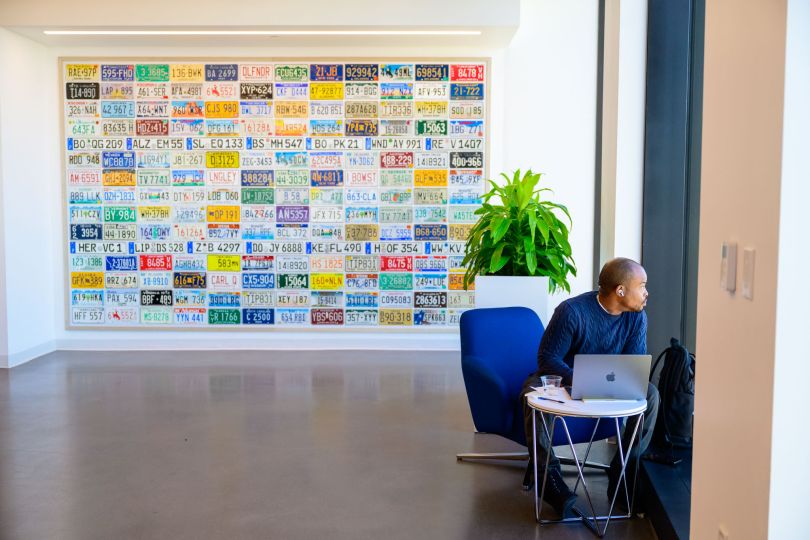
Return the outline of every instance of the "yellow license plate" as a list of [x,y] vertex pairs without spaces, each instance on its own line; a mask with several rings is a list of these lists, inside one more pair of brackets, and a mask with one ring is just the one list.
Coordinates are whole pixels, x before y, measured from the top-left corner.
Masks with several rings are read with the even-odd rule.
[[209,271],[214,271],[237,272],[241,270],[241,263],[239,255],[229,255],[209,254],[208,256],[207,267]]
[[195,82],[200,82],[204,81],[204,64],[170,64],[170,81]]
[[343,288],[344,278],[344,274],[334,273],[328,274],[311,274],[310,279],[310,286],[312,290],[338,290]]
[[236,118],[239,114],[239,103],[236,101],[205,101],[205,118]]
[[[449,281],[448,290],[465,290],[463,284],[464,274],[455,274],[451,273],[449,276]],[[471,281],[467,290],[474,290],[474,281]]]
[[277,101],[275,104],[275,118],[308,118],[308,103],[299,101]]
[[157,220],[166,221],[170,219],[171,213],[171,206],[140,206],[138,209],[138,214],[139,220],[149,221],[152,220]]
[[344,87],[343,83],[333,83],[310,83],[310,100],[344,100]]
[[97,81],[99,77],[99,64],[66,64],[66,79],[72,81]]
[[239,168],[239,152],[235,151],[208,151],[205,155],[207,168]]
[[449,237],[451,241],[466,241],[474,224],[450,224],[449,229]]
[[448,170],[431,170],[419,169],[414,171],[414,182],[416,187],[444,187],[448,185]]
[[448,113],[448,101],[416,101],[415,104],[416,115],[425,118],[434,118],[446,116]]
[[107,170],[102,173],[103,186],[136,186],[136,176],[134,171],[126,170]]
[[236,223],[240,221],[240,206],[207,206],[207,222],[230,223]]
[[379,237],[379,226],[374,224],[346,224],[346,241],[376,241]]
[[276,136],[283,136],[292,137],[306,135],[307,133],[308,125],[306,120],[288,119],[275,119],[275,132]]
[[413,325],[413,312],[409,309],[381,309],[379,312],[379,324],[382,325],[405,326],[409,326]]
[[71,288],[78,289],[83,289],[104,288],[104,272],[71,272]]

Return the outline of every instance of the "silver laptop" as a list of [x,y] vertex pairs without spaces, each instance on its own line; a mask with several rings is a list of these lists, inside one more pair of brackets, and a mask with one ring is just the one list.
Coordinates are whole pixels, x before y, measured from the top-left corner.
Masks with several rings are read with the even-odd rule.
[[646,398],[651,362],[651,355],[596,355],[583,354],[575,355],[573,372],[572,399],[624,399],[633,400]]

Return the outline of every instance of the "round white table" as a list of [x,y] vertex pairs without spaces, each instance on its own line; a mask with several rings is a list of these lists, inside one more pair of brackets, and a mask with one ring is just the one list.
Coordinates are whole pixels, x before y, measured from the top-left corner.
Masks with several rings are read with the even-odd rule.
[[[625,473],[628,461],[629,451],[636,440],[647,406],[646,400],[572,400],[564,388],[540,389],[526,394],[527,402],[532,411],[532,423],[534,447],[532,452],[535,481],[534,485],[535,515],[538,522],[542,524],[580,521],[587,525],[599,538],[603,537],[611,519],[626,519],[632,517],[632,509],[635,492],[635,480],[632,492],[628,491]],[[576,508],[577,517],[549,520],[541,518],[541,509],[551,451],[547,453],[540,493],[538,493],[537,434],[537,413],[541,415],[541,423],[548,441],[553,441],[555,427],[559,421],[564,431],[576,465],[579,478],[574,489],[575,494],[581,481],[591,512],[591,516],[586,516]],[[619,481],[623,483],[628,511],[626,515],[612,515],[619,489],[615,489],[607,515],[597,516],[583,473],[583,465],[587,460],[599,423],[606,420],[615,423],[621,469]],[[584,457],[580,462],[566,423],[566,416],[597,419]],[[626,454],[623,448],[620,419],[625,419],[634,416],[638,417]],[[635,478],[637,478],[639,460],[637,458]],[[604,521],[604,527],[600,530],[599,521]],[[639,435],[637,444],[641,445]]]

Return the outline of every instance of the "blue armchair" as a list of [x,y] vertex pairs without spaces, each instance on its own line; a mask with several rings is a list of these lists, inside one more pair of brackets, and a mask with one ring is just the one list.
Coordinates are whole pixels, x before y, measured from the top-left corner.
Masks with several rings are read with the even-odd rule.
[[[461,365],[471,411],[477,432],[498,434],[523,446],[527,445],[523,423],[522,386],[528,376],[536,371],[538,348],[545,328],[534,311],[524,307],[471,309],[463,313],[460,320]],[[616,434],[609,422],[602,422],[594,435],[595,420],[589,419],[571,418],[566,420],[574,444],[592,440],[600,440]],[[463,453],[457,455],[457,460],[529,460],[529,451],[512,453]],[[559,430],[554,433],[553,446],[567,444],[564,434]],[[524,489],[531,489],[531,462],[524,481]],[[608,465],[588,462],[584,466],[608,471]],[[560,457],[561,464],[575,464],[571,458]]]

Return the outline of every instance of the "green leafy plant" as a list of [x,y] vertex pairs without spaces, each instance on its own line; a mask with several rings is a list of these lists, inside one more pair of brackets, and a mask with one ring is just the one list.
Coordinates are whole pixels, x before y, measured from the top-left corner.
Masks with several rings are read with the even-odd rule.
[[570,226],[572,222],[568,209],[564,206],[541,198],[542,192],[551,192],[549,188],[536,189],[542,175],[529,170],[521,178],[521,170],[516,170],[511,178],[505,173],[500,174],[507,182],[501,186],[489,179],[492,189],[482,196],[482,206],[474,212],[479,218],[471,230],[466,243],[463,263],[467,268],[464,280],[464,289],[468,287],[477,275],[532,276],[547,276],[549,280],[549,292],[564,290],[570,292],[570,286],[567,279],[568,275],[577,275],[568,237],[570,229],[554,212],[564,213]]

